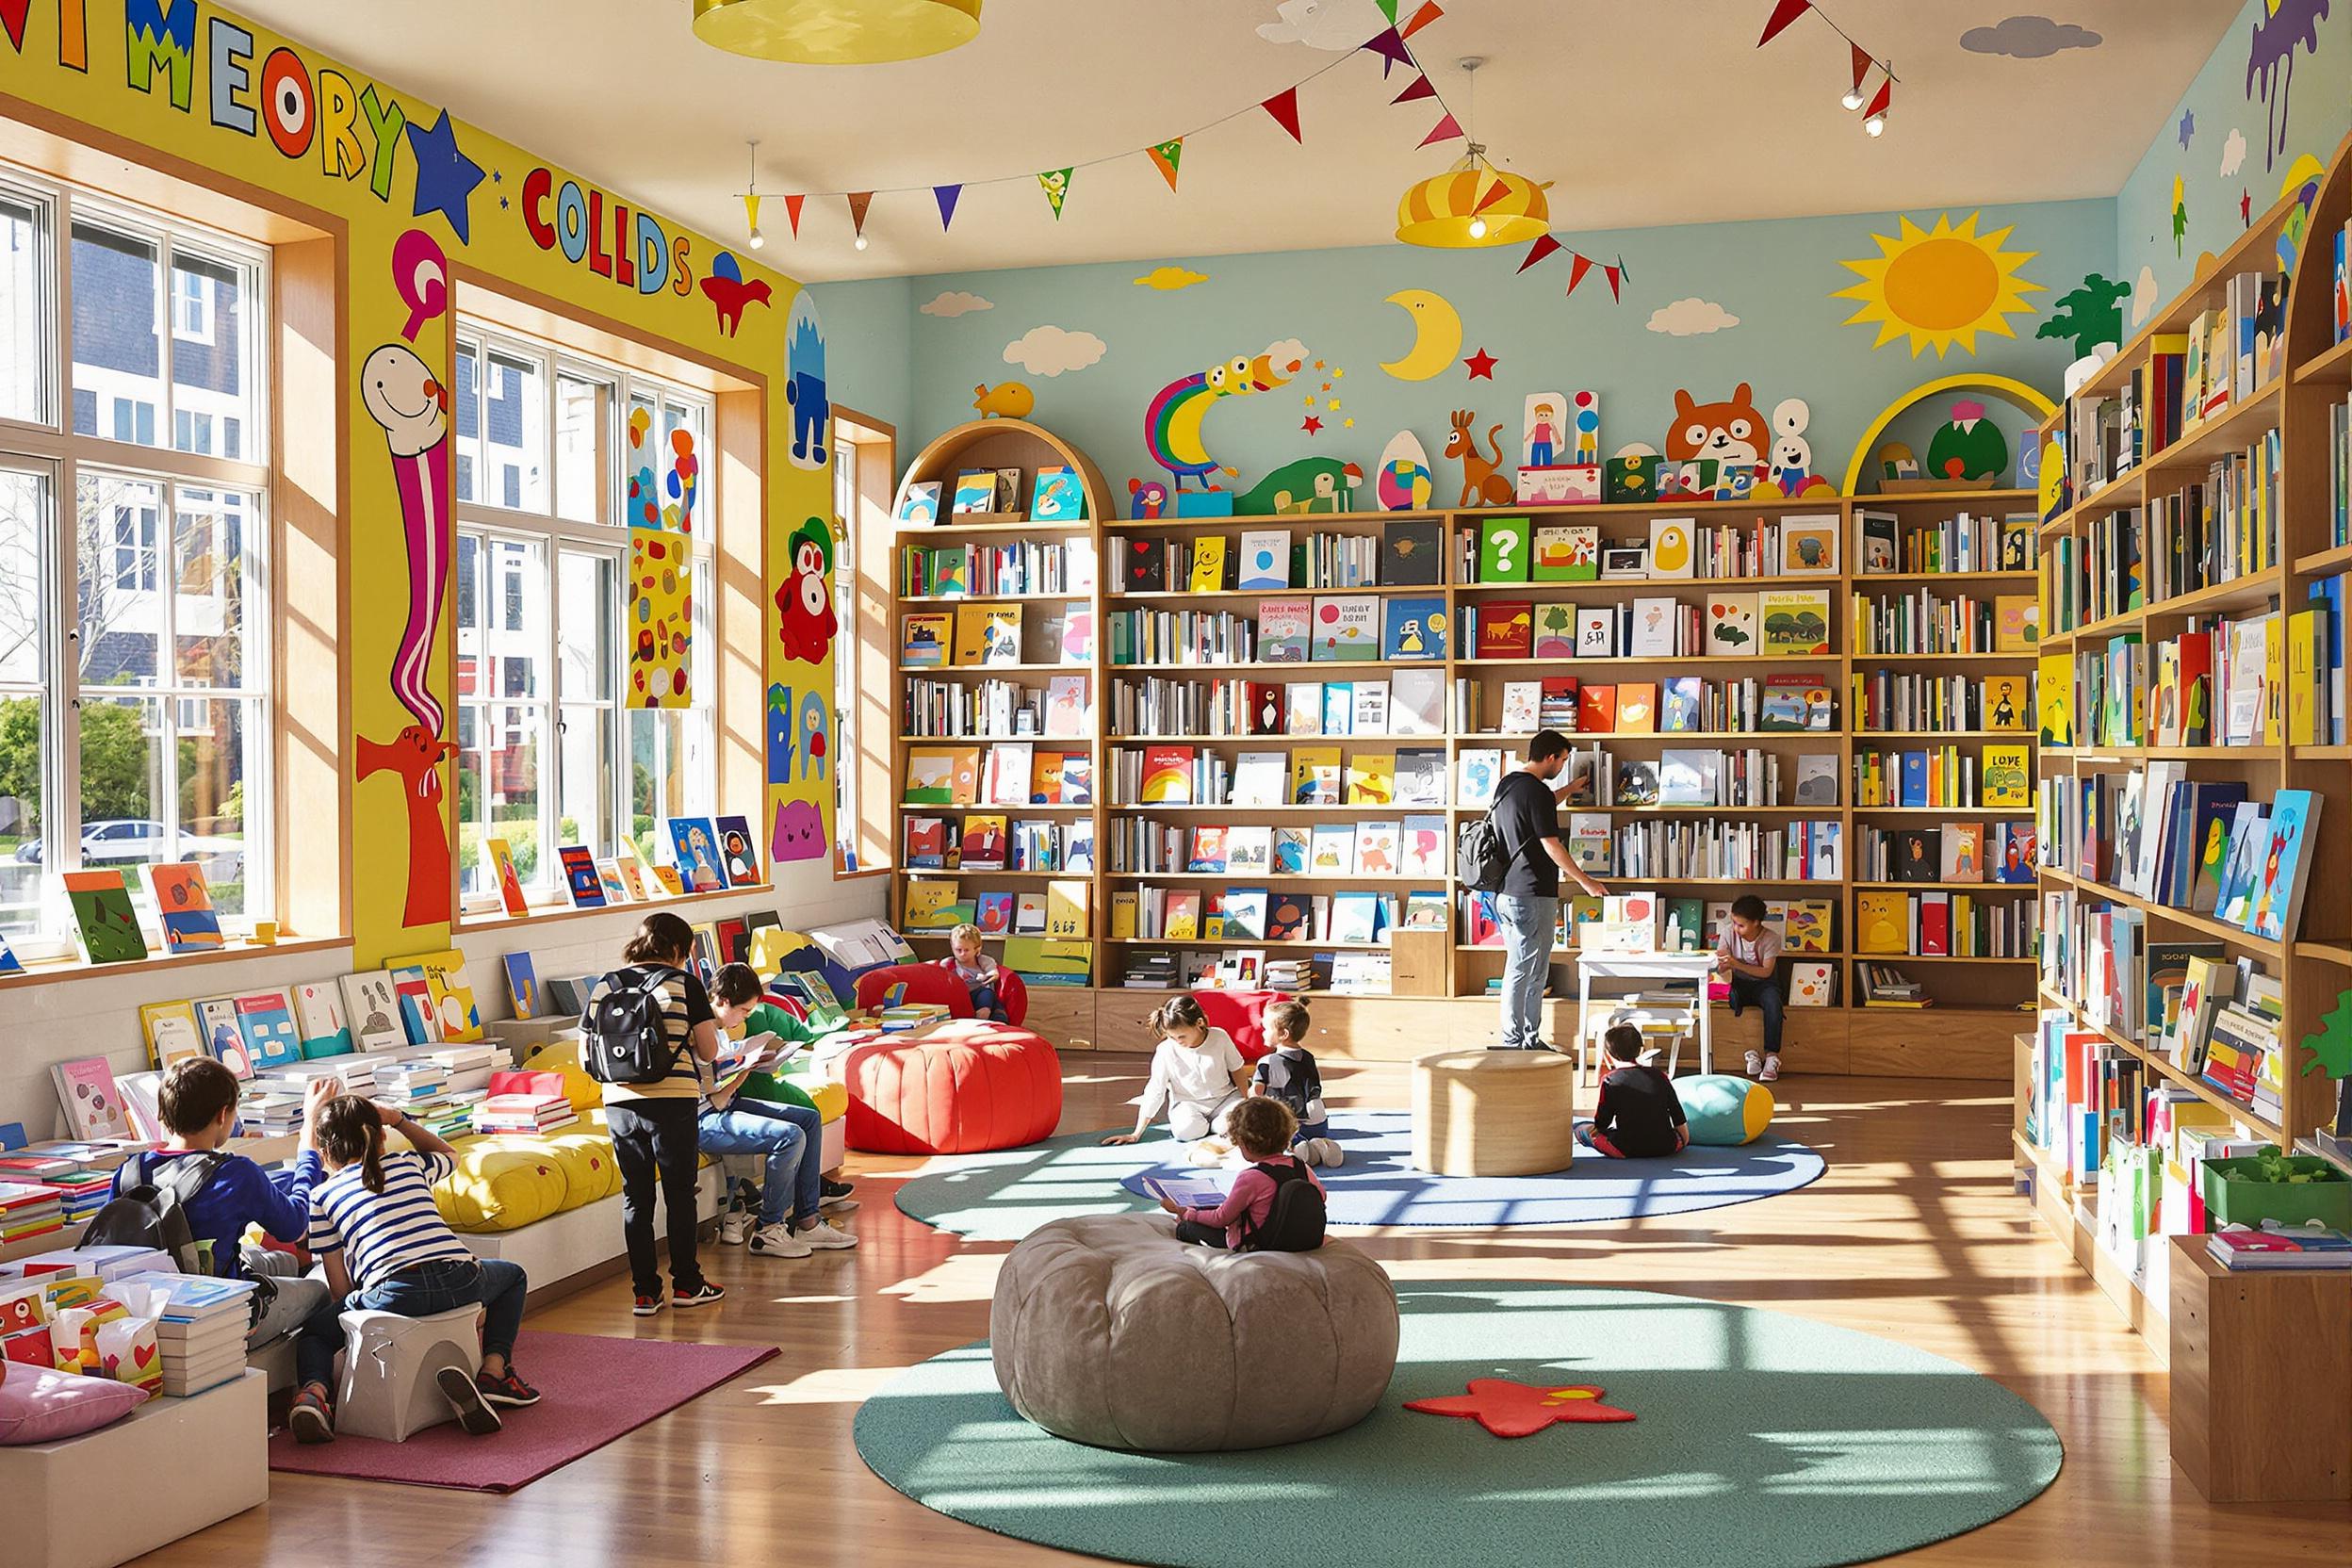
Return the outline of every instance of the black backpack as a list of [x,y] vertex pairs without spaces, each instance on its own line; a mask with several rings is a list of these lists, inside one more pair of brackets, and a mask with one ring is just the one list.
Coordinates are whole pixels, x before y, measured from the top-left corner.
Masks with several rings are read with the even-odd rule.
[[1318,1250],[1324,1241],[1327,1214],[1325,1195],[1302,1165],[1294,1159],[1280,1164],[1260,1162],[1254,1166],[1276,1183],[1276,1189],[1265,1222],[1250,1228],[1245,1218],[1243,1238],[1235,1250],[1304,1252]]
[[599,980],[583,1016],[582,1065],[591,1077],[602,1083],[627,1086],[657,1083],[670,1076],[678,1050],[670,1038],[666,1017],[675,972],[661,968],[617,972]]
[[[106,1202],[90,1221],[78,1246],[127,1245],[166,1251],[181,1273],[204,1274],[185,1206],[203,1191],[228,1156],[217,1151],[175,1161],[158,1182],[151,1154],[137,1155],[118,1196]],[[215,1258],[211,1272],[222,1272],[223,1260]]]
[[1494,821],[1491,807],[1488,813],[1464,825],[1460,831],[1456,850],[1457,875],[1469,889],[1493,893],[1501,891],[1513,859]]

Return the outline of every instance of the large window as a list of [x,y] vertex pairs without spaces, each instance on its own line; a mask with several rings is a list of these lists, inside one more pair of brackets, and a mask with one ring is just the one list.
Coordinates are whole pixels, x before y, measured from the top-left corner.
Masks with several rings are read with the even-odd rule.
[[836,416],[834,449],[834,509],[837,536],[834,581],[835,611],[843,629],[833,643],[835,664],[831,743],[836,810],[835,867],[840,872],[863,871],[857,855],[857,825],[859,822],[859,769],[852,764],[858,752],[859,639],[851,629],[857,613],[858,564],[858,531],[861,511],[861,486],[876,477],[866,472],[867,464],[879,464],[879,474],[886,482],[893,462],[888,438]]
[[0,185],[0,930],[20,938],[62,937],[68,923],[53,874],[87,867],[128,871],[141,908],[151,908],[142,865],[185,860],[204,865],[221,913],[251,918],[270,915],[267,624],[262,302],[267,297],[267,254],[165,214],[125,208],[71,188]]
[[[456,433],[459,802],[461,889],[468,911],[490,910],[499,900],[481,850],[485,838],[504,839],[532,901],[562,902],[557,846],[580,843],[604,859],[627,841],[645,862],[657,860],[662,817],[710,813],[715,793],[715,708],[710,658],[710,531],[714,525],[706,462],[711,406],[706,398],[651,378],[465,319],[452,380]],[[629,642],[624,622],[629,528],[650,503],[657,521],[668,506],[694,537],[693,709],[654,710],[626,708]]]

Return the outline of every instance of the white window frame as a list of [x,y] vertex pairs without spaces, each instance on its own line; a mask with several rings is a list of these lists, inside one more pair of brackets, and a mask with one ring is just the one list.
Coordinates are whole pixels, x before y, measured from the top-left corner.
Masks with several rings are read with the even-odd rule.
[[[473,395],[477,399],[474,479],[477,494],[486,493],[487,367],[493,352],[523,358],[538,367],[545,508],[513,509],[486,500],[458,500],[457,530],[482,539],[526,538],[542,546],[546,566],[547,630],[540,694],[531,698],[511,698],[486,692],[459,703],[484,710],[524,702],[544,713],[539,750],[537,863],[524,889],[534,912],[568,903],[557,853],[564,795],[563,727],[566,710],[610,710],[610,737],[600,760],[610,774],[610,837],[588,844],[598,860],[612,858],[623,841],[634,842],[626,618],[629,541],[626,423],[633,395],[649,399],[656,425],[648,440],[665,443],[669,413],[679,409],[697,420],[701,462],[694,538],[696,710],[707,712],[715,743],[717,712],[711,653],[716,483],[709,439],[715,421],[715,400],[702,392],[511,332],[476,317],[459,315],[458,345],[474,355]],[[566,552],[602,555],[612,562],[611,579],[623,602],[616,606],[609,699],[564,691],[562,558]],[[601,521],[582,522],[560,516],[557,466],[559,382],[566,378],[611,386],[601,468]],[[500,909],[499,891],[479,866],[461,866],[460,884],[472,873],[478,886],[461,896],[461,916],[480,919]],[[715,793],[716,745],[711,743],[703,760],[708,777],[685,779],[688,811],[705,811]],[[467,826],[487,837],[486,787],[476,793],[481,822],[460,823],[460,845]],[[478,604],[477,620],[485,625],[504,605]],[[668,757],[665,740],[659,760],[666,769],[684,768],[688,760]],[[485,776],[491,750],[486,728],[480,734]],[[501,593],[486,573],[483,593]]]
[[[186,702],[249,699],[261,707],[260,722],[246,726],[240,923],[275,916],[277,841],[271,634],[276,603],[269,505],[272,477],[265,442],[273,378],[264,320],[272,293],[269,248],[155,210],[133,206],[75,186],[12,169],[0,175],[0,195],[36,208],[41,228],[40,405],[32,417],[0,416],[0,466],[45,475],[48,512],[47,550],[41,564],[41,677],[32,689],[12,684],[0,695],[41,695],[43,805],[41,835],[43,879],[82,867],[81,761],[77,720],[82,708],[79,507],[84,470],[158,485],[152,586],[159,607],[155,680],[150,686],[102,689],[153,703],[158,723],[150,729],[164,760],[153,812],[172,840],[180,835],[177,750]],[[73,430],[73,234],[84,220],[155,245],[158,260],[153,320],[169,325],[175,254],[183,250],[251,269],[248,307],[241,312],[240,365],[251,389],[248,457],[230,459],[111,437],[113,393],[97,389],[98,433]],[[178,596],[174,547],[178,493],[182,489],[244,491],[251,500],[243,549],[249,574],[243,686],[232,690],[182,682],[172,623]],[[172,433],[176,389],[167,332],[158,332],[161,402],[154,411],[155,428]],[[57,900],[44,899],[31,920],[41,939],[57,939]],[[119,565],[110,526],[101,540],[109,579]],[[145,879],[133,875],[134,899],[146,906]]]
[[858,638],[852,624],[858,602],[858,531],[861,502],[859,488],[865,446],[884,446],[883,440],[863,441],[858,430],[837,416],[832,449],[835,548],[834,602],[842,631],[831,645],[836,664],[833,690],[827,696],[832,708],[829,769],[833,776],[836,808],[833,863],[836,874],[873,869],[857,865],[854,857],[860,808],[857,730],[860,669]]
[[171,335],[173,339],[209,345],[215,342],[214,286],[211,279],[193,273],[183,274],[175,269],[169,270],[171,301]]

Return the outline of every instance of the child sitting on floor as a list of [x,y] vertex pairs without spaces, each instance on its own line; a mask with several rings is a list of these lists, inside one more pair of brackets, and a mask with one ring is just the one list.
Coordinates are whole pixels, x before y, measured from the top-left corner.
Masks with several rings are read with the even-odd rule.
[[968,990],[976,1018],[996,1021],[1008,1021],[998,993],[1002,967],[983,951],[983,932],[975,925],[968,923],[956,925],[950,934],[951,955],[938,961],[939,967],[950,970]]
[[1343,1152],[1330,1133],[1317,1065],[1303,1044],[1310,1021],[1305,1004],[1284,1000],[1266,1008],[1264,1017],[1265,1036],[1270,1050],[1253,1068],[1249,1095],[1275,1099],[1288,1108],[1298,1123],[1293,1146],[1308,1164],[1334,1168],[1342,1164]]
[[[310,1194],[308,1246],[324,1265],[333,1295],[304,1322],[295,1347],[300,1384],[287,1422],[299,1443],[329,1443],[335,1435],[330,1399],[335,1358],[345,1346],[340,1313],[364,1309],[422,1318],[479,1302],[484,1309],[482,1369],[470,1377],[461,1366],[443,1367],[435,1378],[466,1433],[496,1433],[502,1424],[495,1406],[530,1406],[541,1396],[515,1374],[511,1360],[529,1289],[524,1269],[509,1260],[476,1259],[438,1213],[431,1188],[455,1169],[450,1146],[399,1110],[346,1094],[328,1101],[318,1115],[318,1144],[328,1175]],[[400,1130],[413,1149],[386,1152],[386,1130]]]
[[1604,1036],[1605,1048],[1613,1065],[1601,1083],[1592,1122],[1576,1126],[1575,1134],[1577,1143],[1609,1158],[1640,1158],[1677,1153],[1689,1141],[1687,1119],[1670,1079],[1657,1067],[1638,1065],[1643,1043],[1640,1030],[1629,1023],[1611,1026]]
[[1223,1132],[1227,1116],[1242,1102],[1250,1072],[1227,1031],[1209,1024],[1199,1002],[1188,993],[1171,998],[1146,1020],[1159,1037],[1134,1132],[1105,1136],[1104,1145],[1138,1142],[1165,1106],[1172,1137],[1194,1143]]
[[[1179,1219],[1177,1234],[1184,1241],[1229,1250],[1311,1250],[1322,1244],[1325,1193],[1308,1163],[1290,1151],[1298,1125],[1286,1105],[1271,1097],[1253,1096],[1235,1107],[1230,1117],[1230,1134],[1236,1147],[1250,1163],[1237,1174],[1223,1202],[1215,1209],[1185,1209],[1164,1198],[1160,1206]],[[1302,1183],[1313,1195],[1281,1200],[1283,1187]]]

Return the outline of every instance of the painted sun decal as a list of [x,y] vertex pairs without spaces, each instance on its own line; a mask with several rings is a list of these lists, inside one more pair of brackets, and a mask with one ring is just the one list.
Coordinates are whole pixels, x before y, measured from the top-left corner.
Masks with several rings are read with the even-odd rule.
[[1927,231],[1902,216],[1898,237],[1871,236],[1881,253],[1878,257],[1839,263],[1861,280],[1830,297],[1861,302],[1845,324],[1877,324],[1876,348],[1905,336],[1913,358],[1931,346],[1940,359],[1955,345],[1973,355],[1979,333],[2015,337],[2007,317],[2034,313],[2024,295],[2043,288],[2018,275],[2018,269],[2038,253],[2002,250],[2011,227],[1978,234],[1976,212],[1955,227],[1946,212]]

